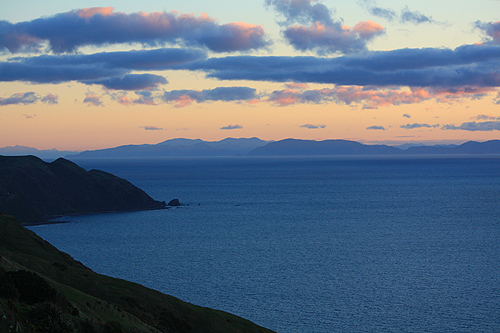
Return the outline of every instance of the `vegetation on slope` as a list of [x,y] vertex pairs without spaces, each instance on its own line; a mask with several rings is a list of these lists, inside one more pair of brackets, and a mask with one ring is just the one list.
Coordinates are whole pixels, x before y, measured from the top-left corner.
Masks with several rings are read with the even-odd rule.
[[97,274],[23,227],[11,216],[0,214],[0,332],[16,331],[21,332],[214,332],[271,332],[244,319],[224,312],[196,306],[137,284]]

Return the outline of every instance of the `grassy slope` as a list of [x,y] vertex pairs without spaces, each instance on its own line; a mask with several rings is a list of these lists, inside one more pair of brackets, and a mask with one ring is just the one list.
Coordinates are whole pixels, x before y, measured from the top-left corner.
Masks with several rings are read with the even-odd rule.
[[[26,270],[35,272],[45,280],[49,286],[57,291],[57,298],[48,301],[31,304],[22,300],[22,288],[9,288],[9,283],[0,284],[0,331],[16,322],[22,332],[30,332],[35,328],[39,331],[43,331],[40,325],[52,325],[49,331],[65,331],[69,328],[90,332],[254,332],[270,332],[242,318],[224,312],[196,306],[137,284],[97,274],[54,247],[17,223],[16,219],[0,213],[0,280],[8,281],[9,271]],[[6,318],[2,318],[2,310]],[[40,290],[48,289],[42,286]]]

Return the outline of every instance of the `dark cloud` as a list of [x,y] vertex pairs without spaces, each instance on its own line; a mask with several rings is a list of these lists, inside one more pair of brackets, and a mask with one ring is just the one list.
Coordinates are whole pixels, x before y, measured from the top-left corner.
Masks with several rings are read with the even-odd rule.
[[0,98],[0,106],[13,105],[21,104],[25,105],[29,104],[33,104],[39,101],[49,104],[58,104],[58,96],[56,95],[49,94],[45,96],[41,96],[33,92],[27,92],[25,93],[18,93],[14,94],[9,97],[5,98]]
[[195,102],[200,103],[210,101],[222,101],[226,102],[237,101],[248,101],[257,98],[256,89],[245,87],[218,87],[218,88],[203,90],[200,91],[196,90],[176,90],[165,92],[162,97],[163,101],[169,103],[171,102],[176,103],[176,107],[183,107]]
[[437,48],[409,49],[402,49],[390,51],[376,51],[363,53],[362,55],[331,58],[305,57],[262,57],[244,56],[213,58],[188,64],[186,68],[202,70],[207,71],[207,76],[224,80],[253,80],[257,81],[317,83],[347,85],[355,85],[429,87],[460,87],[464,86],[479,87],[500,87],[500,46],[494,45],[464,45],[453,50]]
[[466,122],[458,126],[454,125],[445,125],[441,128],[444,130],[455,130],[478,131],[500,131],[500,121],[486,121],[484,122]]
[[58,83],[72,81],[94,80],[106,77],[122,76],[128,72],[123,69],[108,69],[98,65],[80,65],[76,66],[70,65],[53,66],[43,65],[33,65],[22,62],[5,62],[0,64],[0,81],[8,82],[13,81],[24,81],[36,83]]
[[403,117],[407,118],[411,118],[411,115],[409,114],[403,114]]
[[222,127],[219,129],[224,130],[229,130],[240,129],[244,128],[240,125],[230,125]]
[[327,25],[332,25],[333,21],[330,10],[325,5],[309,0],[266,0],[265,4],[274,8],[275,11],[285,17],[285,21],[282,24],[290,25],[295,23],[306,24],[313,22],[318,22]]
[[417,11],[410,11],[408,7],[409,6],[405,6],[401,12],[401,15],[400,19],[402,23],[411,23],[415,24],[428,23],[433,23],[435,22],[433,18],[425,15]]
[[427,128],[435,128],[439,127],[439,124],[434,125],[424,124],[415,123],[413,124],[409,124],[400,126],[400,128],[405,129],[410,129]]
[[301,128],[312,129],[322,129],[326,128],[326,125],[317,125],[309,124],[305,124],[300,126]]
[[105,88],[115,90],[140,90],[155,89],[159,85],[167,83],[167,80],[162,76],[151,74],[128,74],[122,77],[115,77],[91,81],[81,81],[83,83],[91,85],[95,84],[99,85],[103,85]]
[[54,53],[74,52],[81,46],[102,46],[119,43],[139,43],[152,47],[168,44],[177,44],[193,46],[203,46],[215,52],[223,52],[246,51],[267,47],[269,43],[262,27],[246,23],[232,23],[220,25],[213,19],[204,14],[198,16],[182,14],[175,12],[136,13],[128,14],[113,11],[111,7],[96,7],[62,13],[49,17],[44,17],[33,20],[13,24],[5,21],[0,21],[0,49],[6,49],[13,53],[27,51],[40,50],[46,41]]
[[392,9],[384,8],[378,6],[375,1],[371,0],[361,0],[357,2],[371,14],[378,17],[386,19],[390,21],[391,21],[395,18],[397,14]]
[[[87,55],[46,55],[23,58],[13,58],[8,62],[0,63],[0,81],[27,81],[37,83],[56,83],[72,81],[88,81],[84,83],[104,84],[97,81],[111,85],[118,83],[120,79],[133,70],[158,70],[173,69],[190,62],[206,58],[206,53],[198,50],[176,49],[158,49],[154,50],[129,51],[125,52],[105,52]],[[147,77],[136,77],[134,79],[148,81]],[[163,79],[157,78],[158,83],[165,83]],[[154,77],[149,77],[149,81],[154,81]],[[126,80],[132,80],[131,76]]]
[[382,126],[372,126],[365,128],[368,130],[380,130],[385,131],[386,129]]
[[411,11],[407,5],[401,11],[400,16],[393,9],[379,7],[375,0],[358,0],[358,4],[362,7],[366,9],[369,13],[377,17],[383,18],[392,21],[399,16],[400,23],[409,24],[436,23],[438,23],[431,17],[423,14],[418,11]]
[[87,92],[86,95],[85,100],[84,98],[83,103],[85,103],[89,106],[103,106],[102,97],[103,96],[96,95],[96,94],[92,92]]
[[91,54],[53,55],[44,55],[27,58],[13,58],[12,61],[16,61],[23,64],[35,66],[54,66],[58,67],[65,66],[92,66],[107,69],[146,70],[158,70],[175,69],[177,66],[198,60],[207,58],[207,53],[197,49],[161,48],[162,49],[144,50],[138,50],[114,52],[104,52]]

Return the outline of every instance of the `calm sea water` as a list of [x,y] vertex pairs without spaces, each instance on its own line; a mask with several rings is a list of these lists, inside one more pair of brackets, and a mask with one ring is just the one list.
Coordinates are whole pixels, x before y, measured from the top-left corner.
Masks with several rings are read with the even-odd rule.
[[29,227],[39,235],[97,272],[133,281],[196,304],[231,312],[279,332],[371,332],[375,331],[440,332],[500,332],[500,158],[248,158],[231,158],[78,161],[81,166],[109,171],[130,181],[158,200],[180,199],[186,206],[177,209],[70,217],[71,223]]

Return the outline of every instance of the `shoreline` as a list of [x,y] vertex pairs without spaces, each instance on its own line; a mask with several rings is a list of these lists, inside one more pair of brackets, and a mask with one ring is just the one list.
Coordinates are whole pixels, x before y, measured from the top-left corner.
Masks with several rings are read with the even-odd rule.
[[51,221],[51,219],[54,219],[67,217],[87,215],[106,214],[123,213],[127,213],[144,211],[159,210],[166,210],[174,208],[166,205],[163,207],[144,209],[121,210],[115,211],[91,212],[77,213],[57,215],[49,217],[46,221],[26,223],[19,224],[24,227],[31,226],[49,225],[54,224],[61,224],[73,222],[69,220],[67,221]]

